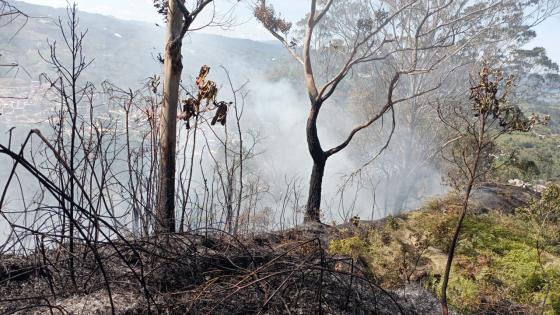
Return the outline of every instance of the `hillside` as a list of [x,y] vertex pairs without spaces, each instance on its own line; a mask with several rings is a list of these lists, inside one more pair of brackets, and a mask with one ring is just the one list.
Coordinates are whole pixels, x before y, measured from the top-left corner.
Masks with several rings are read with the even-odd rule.
[[[98,82],[109,80],[120,86],[135,88],[147,78],[162,71],[156,57],[162,50],[164,39],[164,29],[160,26],[143,22],[126,21],[107,16],[79,11],[80,25],[88,31],[84,51],[85,56],[93,61],[91,67],[84,75],[84,80]],[[38,80],[40,74],[50,70],[39,54],[48,58],[49,53],[47,40],[62,45],[60,32],[56,24],[59,16],[65,18],[66,10],[14,1],[18,8],[31,17],[23,27],[25,21],[21,19],[2,28],[0,35],[0,43],[9,43],[2,46],[0,60],[19,63],[23,69],[16,76],[21,79]],[[286,56],[284,49],[276,44],[205,34],[197,32],[189,34],[184,44],[183,57],[185,61],[185,78],[194,77],[201,65],[206,64],[213,67],[224,65],[236,73],[243,73],[247,79],[255,73],[273,65],[276,59]],[[12,78],[15,74],[15,70],[0,73],[0,78]]]
[[[269,32],[282,44],[210,35],[196,27],[207,14],[219,14],[223,2],[208,0],[119,0],[98,0],[99,12],[124,17],[123,8],[167,15],[162,25],[81,12],[75,4],[64,10],[12,0],[0,0],[0,245],[0,314],[288,314],[307,315],[528,314],[560,315],[560,85],[559,66],[548,57],[545,48],[521,49],[537,36],[533,25],[560,12],[560,1],[497,1],[477,0],[433,5],[432,0],[326,1],[292,2],[288,11],[285,0],[230,2],[248,6],[235,13],[251,31],[245,32],[231,24],[232,34]],[[47,5],[59,0],[35,0]]]
[[[445,262],[450,233],[456,221],[457,198],[450,195],[439,200],[433,200],[420,209],[407,214],[371,222],[363,221],[336,226],[309,226],[281,231],[238,237],[210,230],[175,235],[168,238],[152,238],[125,241],[121,240],[91,248],[85,244],[80,246],[80,274],[87,275],[95,268],[95,254],[103,259],[106,273],[111,279],[112,297],[117,314],[147,314],[150,309],[169,314],[198,313],[224,314],[232,312],[239,314],[264,312],[268,314],[294,313],[309,314],[321,308],[325,314],[440,314],[436,292]],[[539,196],[527,189],[484,183],[475,193],[471,211],[466,220],[450,285],[450,302],[460,314],[535,314],[539,309],[546,277],[538,267],[534,238],[530,236],[531,226],[526,220],[521,209]],[[48,262],[56,256],[63,262],[64,253],[53,249],[39,252],[25,259],[16,255],[2,256],[0,280],[7,283],[0,292],[3,301],[14,301],[0,304],[0,311],[9,312],[25,305],[37,313],[55,309],[81,314],[97,314],[111,311],[109,296],[101,278],[82,277],[75,281],[89,293],[74,295],[72,283],[64,272],[55,272],[56,266]],[[559,234],[552,234],[556,238],[543,256],[545,274],[556,279],[560,278]],[[560,310],[559,288],[552,287],[544,314],[558,314]],[[56,303],[49,306],[33,296],[44,290],[49,290],[48,285],[57,297]],[[52,275],[50,285],[41,280],[45,273]],[[153,292],[148,300],[143,289]]]
[[[538,195],[527,189],[491,184],[484,184],[476,190],[471,208],[464,223],[448,291],[451,304],[462,314],[538,314],[542,308],[542,302],[547,296],[544,314],[560,314],[560,289],[557,285],[560,278],[560,235],[554,221],[544,226],[543,238],[534,232],[535,227],[523,208],[539,199]],[[454,194],[444,198],[431,201],[419,210],[374,222],[361,222],[356,226],[348,225],[338,230],[338,237],[331,241],[329,247],[332,252],[348,255],[364,262],[375,277],[385,288],[396,288],[418,283],[438,294],[441,286],[441,279],[445,266],[450,237],[457,221],[460,200]],[[560,201],[560,197],[556,193],[553,197],[556,203]],[[548,283],[557,283],[549,288]]]
[[[25,259],[16,255],[0,256],[0,300],[0,313],[23,312],[27,314],[41,314],[52,311],[74,314],[108,314],[113,310],[115,314],[311,314],[422,314],[435,313],[438,301],[427,290],[413,285],[404,290],[387,291],[375,284],[359,262],[327,253],[325,245],[325,227],[314,227],[262,234],[251,237],[234,237],[225,233],[210,230],[158,238],[130,241],[130,245],[121,241],[92,248],[81,246],[79,274],[76,288],[65,272],[55,272],[56,268],[65,269],[64,265],[44,264],[62,253],[56,250],[48,250]],[[99,274],[95,275],[95,254],[104,260],[104,273],[114,281],[106,282]],[[50,290],[57,297],[53,303],[45,304],[39,296],[43,290]],[[51,275],[49,284],[41,280],[45,273]]]

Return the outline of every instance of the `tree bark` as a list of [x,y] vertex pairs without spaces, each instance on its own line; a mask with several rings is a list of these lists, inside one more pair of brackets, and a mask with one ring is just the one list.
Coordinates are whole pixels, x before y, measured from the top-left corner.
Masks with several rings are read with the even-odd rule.
[[306,129],[308,148],[313,161],[313,167],[310,179],[309,190],[304,223],[316,222],[320,222],[320,215],[322,191],[322,182],[326,163],[328,156],[323,150],[320,143],[317,131],[317,120],[321,105],[320,101],[312,103],[308,118]]
[[183,16],[181,11],[177,2],[185,0],[170,0],[169,4],[166,43],[165,47],[163,99],[160,117],[160,154],[158,203],[156,217],[156,232],[175,232],[175,187],[176,127],[177,107],[179,96],[179,85],[183,66],[181,59],[181,40],[175,40],[180,38],[183,25]]
[[310,182],[306,212],[304,222],[308,223],[313,222],[320,222],[320,214],[322,191],[322,183],[326,161],[326,160],[315,162],[314,160],[313,167]]

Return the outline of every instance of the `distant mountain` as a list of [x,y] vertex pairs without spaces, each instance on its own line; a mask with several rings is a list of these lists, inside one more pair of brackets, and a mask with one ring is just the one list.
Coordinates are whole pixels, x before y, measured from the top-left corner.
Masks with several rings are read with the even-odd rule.
[[[90,59],[95,59],[90,68],[85,74],[84,79],[96,82],[108,79],[124,87],[133,87],[139,85],[145,78],[161,72],[161,66],[157,59],[158,54],[162,51],[164,42],[164,26],[141,22],[120,20],[112,17],[84,12],[79,12],[80,24],[83,31],[88,30],[84,47],[84,54]],[[62,37],[56,24],[60,16],[64,24],[66,10],[14,1],[10,1],[31,17],[24,26],[23,18],[3,27],[0,33],[0,62],[18,62],[22,67],[16,77],[22,79],[31,79],[36,80],[41,73],[50,71],[47,63],[40,57],[39,52],[45,57],[49,57],[48,41],[52,42],[56,41],[58,49],[63,57]],[[212,67],[225,66],[234,72],[249,78],[256,73],[271,67],[273,63],[286,56],[285,51],[277,44],[192,32],[185,39],[183,52],[185,67],[184,76],[195,76],[200,66],[206,63]],[[15,77],[15,71],[0,71],[0,78]]]

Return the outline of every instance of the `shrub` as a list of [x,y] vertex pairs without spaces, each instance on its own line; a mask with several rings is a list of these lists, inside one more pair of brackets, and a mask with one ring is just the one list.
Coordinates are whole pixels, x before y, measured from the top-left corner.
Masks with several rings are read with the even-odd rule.
[[550,304],[554,315],[560,315],[560,293],[556,292],[553,292],[550,297]]
[[349,256],[355,258],[364,253],[368,251],[368,246],[367,242],[363,240],[358,236],[354,236],[352,237],[343,239],[335,240],[330,240],[328,248],[329,252],[336,253]]

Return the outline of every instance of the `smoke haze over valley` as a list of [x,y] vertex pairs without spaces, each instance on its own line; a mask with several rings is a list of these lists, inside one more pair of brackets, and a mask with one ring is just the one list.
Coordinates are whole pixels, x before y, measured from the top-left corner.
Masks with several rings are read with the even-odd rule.
[[[304,136],[307,110],[306,91],[297,82],[300,70],[280,44],[232,38],[208,34],[191,33],[185,41],[183,56],[186,66],[183,77],[184,85],[193,82],[200,66],[205,64],[211,67],[211,77],[222,86],[221,98],[231,99],[226,76],[221,66],[225,66],[230,73],[235,87],[246,83],[247,96],[242,127],[258,135],[261,140],[256,146],[257,155],[251,163],[257,172],[262,175],[270,193],[262,202],[262,206],[275,206],[284,191],[287,180],[296,180],[305,192],[311,163]],[[28,129],[34,128],[48,130],[48,118],[56,108],[56,97],[50,97],[55,102],[48,102],[43,96],[48,95],[46,83],[40,81],[40,74],[52,71],[41,56],[48,56],[48,42],[62,41],[55,23],[58,16],[65,16],[66,10],[18,3],[23,11],[32,16],[23,28],[21,22],[8,25],[0,35],[0,40],[11,43],[2,52],[2,59],[16,61],[21,67],[0,73],[2,82],[0,93],[4,96],[17,95],[26,99],[0,99],[0,142],[7,142],[10,128],[15,127],[18,132],[12,141],[15,146],[19,144]],[[156,57],[161,53],[163,30],[154,24],[121,20],[96,14],[79,12],[80,24],[88,30],[88,40],[84,46],[84,54],[93,61],[83,74],[83,81],[94,81],[101,93],[101,83],[106,80],[126,90],[141,88],[148,78],[161,73],[161,65]],[[351,157],[352,150],[334,156],[326,170],[324,187],[326,207],[324,215],[326,222],[347,220],[354,214],[366,219],[382,217],[395,212],[384,199],[392,196],[387,194],[379,178],[373,178],[371,183],[377,182],[376,192],[369,187],[346,185],[346,179],[374,155]],[[330,147],[340,143],[355,124],[363,121],[363,116],[343,115],[351,109],[344,106],[325,108],[325,114],[319,119],[319,130],[324,146]],[[412,209],[431,197],[446,191],[439,172],[427,165],[420,178],[413,177],[406,180],[425,185],[421,197],[410,198],[407,208]],[[122,118],[123,112],[118,106],[107,104],[102,98],[99,102],[99,118],[108,115]],[[396,135],[392,140],[392,145],[384,154],[383,159],[391,160],[403,159],[398,150],[391,150],[392,146],[398,147],[401,140]],[[4,178],[10,168],[3,168],[0,178]],[[389,124],[375,126],[388,131]],[[377,152],[384,141],[375,146]],[[374,169],[364,171],[376,175]],[[340,208],[350,205],[351,210]]]

